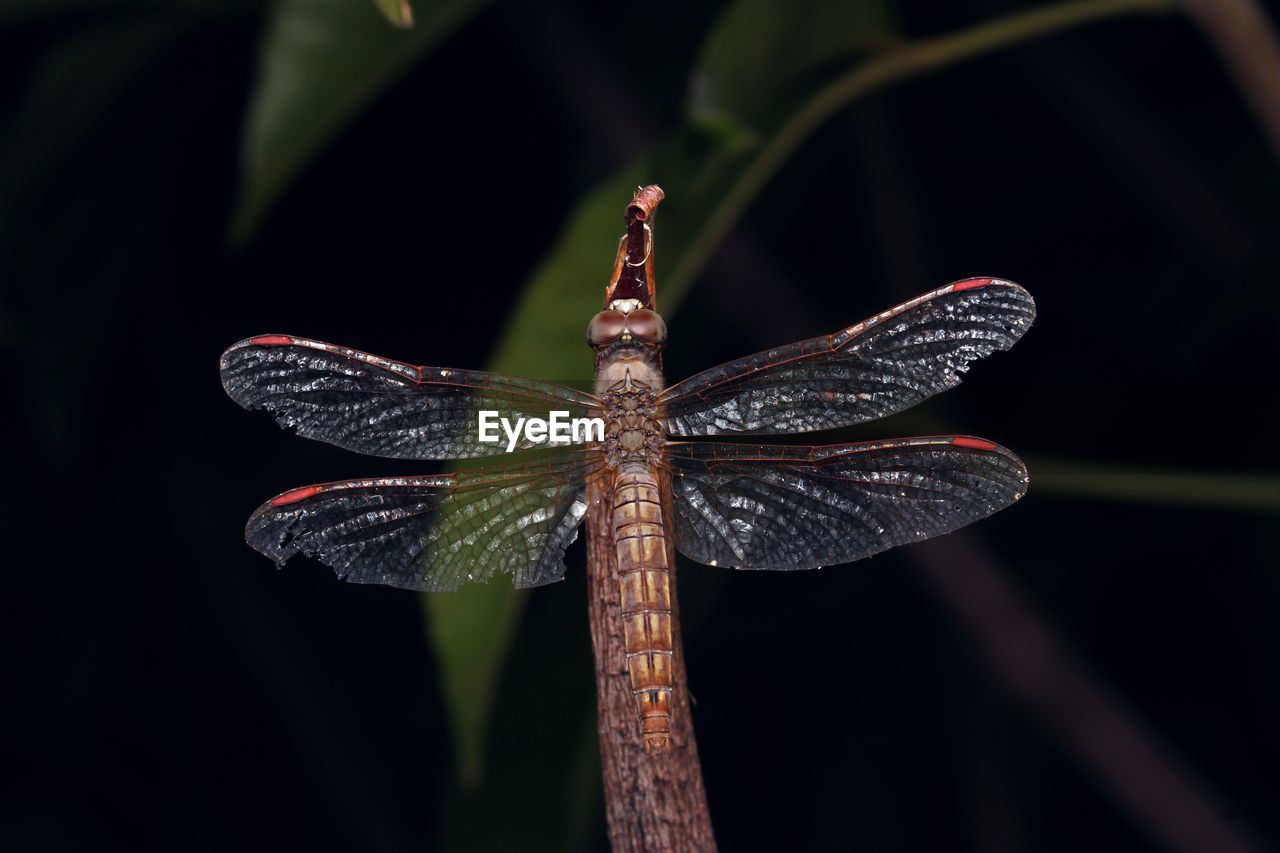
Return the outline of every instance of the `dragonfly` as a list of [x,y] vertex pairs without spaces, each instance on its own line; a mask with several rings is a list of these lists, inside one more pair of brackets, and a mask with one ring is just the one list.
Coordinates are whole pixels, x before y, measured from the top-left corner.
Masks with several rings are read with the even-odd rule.
[[[669,331],[655,304],[652,220],[664,192],[656,185],[640,188],[624,212],[625,227],[601,310],[588,323],[587,340],[595,358],[594,393],[561,384],[482,371],[420,366],[302,337],[272,333],[242,340],[225,351],[220,363],[223,388],[243,408],[265,410],[297,434],[365,454],[411,460],[464,460],[514,454],[506,460],[440,473],[329,482],[288,490],[259,506],[246,525],[246,542],[279,565],[298,554],[317,559],[348,581],[436,592],[508,574],[519,589],[563,580],[566,550],[587,513],[603,513],[613,537],[627,666],[645,751],[659,753],[671,747],[673,675],[672,547],[697,563],[744,570],[794,571],[843,564],[961,528],[1017,502],[1028,489],[1028,469],[1014,453],[992,441],[962,434],[804,446],[709,439],[835,430],[897,413],[956,385],[974,360],[1011,347],[1035,320],[1035,302],[1026,290],[1009,280],[981,277],[956,281],[835,332],[729,361],[669,386],[664,382],[662,355]],[[559,437],[529,428],[485,441],[485,417],[511,424],[558,416],[599,424],[600,429]]]

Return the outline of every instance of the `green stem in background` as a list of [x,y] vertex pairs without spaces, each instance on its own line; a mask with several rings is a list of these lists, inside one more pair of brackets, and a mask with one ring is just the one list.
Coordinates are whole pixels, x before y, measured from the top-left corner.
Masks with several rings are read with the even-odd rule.
[[414,24],[414,18],[412,9],[408,0],[374,0],[374,4],[392,26],[403,29],[413,28]]
[[1032,474],[1032,489],[1037,492],[1084,498],[1240,511],[1269,512],[1280,511],[1280,476],[1265,474],[1225,474],[1153,469],[1140,469],[1061,459],[1032,457],[1026,461]]
[[1280,159],[1280,43],[1261,6],[1256,0],[1182,0],[1186,13],[1200,28],[1208,43],[1213,48],[1266,135],[1276,157]]
[[1076,0],[1012,15],[945,36],[902,43],[860,63],[818,92],[796,112],[750,162],[705,223],[674,270],[663,281],[664,303],[669,306],[680,300],[705,267],[708,260],[762,189],[799,147],[820,126],[854,100],[881,87],[1048,34],[1108,18],[1132,14],[1170,12],[1176,8],[1175,0]]

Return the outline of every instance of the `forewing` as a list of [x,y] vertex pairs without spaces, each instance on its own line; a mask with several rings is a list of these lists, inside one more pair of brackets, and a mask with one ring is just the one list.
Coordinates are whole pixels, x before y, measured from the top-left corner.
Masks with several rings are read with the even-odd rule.
[[1028,481],[1025,467],[1015,454],[988,441],[962,436],[943,436],[815,447],[706,443],[673,443],[668,446],[677,547],[684,554],[702,563],[746,569],[800,570],[855,561],[899,545],[947,533],[1009,506],[1026,492]]
[[[487,443],[479,440],[479,413],[487,409],[514,426],[521,417],[549,418],[552,411],[565,412],[564,418],[591,417],[597,403],[595,396],[561,385],[479,371],[414,366],[330,344],[284,335],[268,335],[244,340],[229,348],[221,358],[221,375],[225,391],[245,408],[269,410],[281,425],[295,428],[298,434],[366,454],[403,459],[459,459],[493,455],[508,451],[507,435],[493,422],[498,441]],[[520,431],[514,450],[538,447]]]
[[665,407],[666,431],[676,436],[699,436],[726,433],[754,434],[803,432],[836,428],[879,418],[907,408],[958,383],[972,361],[1012,346],[1033,323],[1035,308],[1032,298],[1022,287],[1004,280],[983,278],[960,281],[921,296],[839,332],[748,356],[703,372],[665,390],[659,400]]
[[439,475],[345,481],[293,489],[265,503],[250,517],[245,538],[252,547],[280,564],[298,553],[315,558],[334,569],[341,579],[428,591],[453,590],[467,582],[484,582],[498,574],[511,574],[515,587],[534,587],[561,579],[565,571],[563,556],[585,512],[585,480],[603,464],[598,450],[561,449],[549,452],[551,462],[495,466],[476,471]]

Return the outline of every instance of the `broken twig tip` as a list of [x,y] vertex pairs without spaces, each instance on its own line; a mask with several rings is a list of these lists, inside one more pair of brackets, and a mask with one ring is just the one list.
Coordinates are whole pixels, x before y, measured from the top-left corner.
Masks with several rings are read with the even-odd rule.
[[633,220],[643,222],[647,221],[651,217],[653,212],[665,197],[664,192],[657,184],[638,188],[631,203],[626,208],[625,217],[628,222]]

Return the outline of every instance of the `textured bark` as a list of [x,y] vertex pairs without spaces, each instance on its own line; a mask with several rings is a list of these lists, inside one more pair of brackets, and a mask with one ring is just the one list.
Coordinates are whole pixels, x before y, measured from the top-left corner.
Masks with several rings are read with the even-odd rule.
[[673,572],[671,592],[674,628],[674,680],[672,742],[668,751],[646,754],[625,656],[617,557],[613,540],[609,478],[595,478],[588,486],[587,536],[589,615],[595,657],[598,698],[598,729],[610,842],[615,853],[646,851],[713,851],[715,847],[690,713],[678,615],[679,609],[674,580],[674,557],[668,537],[668,556]]

